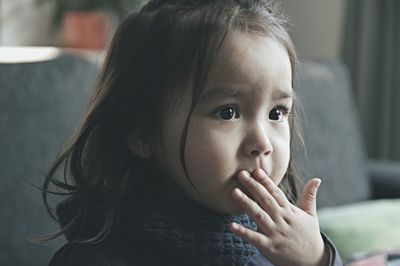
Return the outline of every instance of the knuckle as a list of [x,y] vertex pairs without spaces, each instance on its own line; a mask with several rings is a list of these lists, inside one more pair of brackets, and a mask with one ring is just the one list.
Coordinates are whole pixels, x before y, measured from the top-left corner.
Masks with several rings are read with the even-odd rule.
[[263,242],[263,240],[261,236],[262,235],[257,234],[259,235],[255,235],[253,238],[253,243],[256,245],[261,246]]
[[290,214],[294,214],[297,213],[297,210],[295,206],[291,205],[289,207]]
[[293,225],[293,221],[291,216],[287,215],[286,215],[282,217],[283,223],[289,226],[292,226]]
[[239,231],[243,236],[248,237],[248,233],[247,228],[241,227],[240,226]]
[[271,247],[271,252],[274,253],[279,253],[283,248],[284,250],[284,244],[283,244],[279,242],[278,243],[274,243]]
[[306,200],[310,201],[314,201],[316,198],[317,197],[313,194],[310,193],[306,195]]
[[248,181],[248,183],[252,188],[256,188],[257,186],[257,185],[256,181],[252,178],[251,177]]
[[269,204],[271,200],[271,199],[268,195],[264,195],[266,196],[263,196],[262,201],[267,204]]
[[266,213],[262,212],[258,212],[256,215],[256,219],[259,220],[264,221],[268,218],[267,217]]
[[276,197],[281,195],[281,190],[277,188],[273,190],[272,195],[272,196]]

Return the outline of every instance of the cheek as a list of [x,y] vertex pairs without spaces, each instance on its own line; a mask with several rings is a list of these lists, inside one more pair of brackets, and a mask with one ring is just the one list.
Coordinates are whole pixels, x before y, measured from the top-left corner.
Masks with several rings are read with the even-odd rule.
[[275,180],[274,180],[276,184],[279,184],[286,172],[289,164],[291,151],[290,150],[290,132],[288,127],[285,131],[280,133],[280,138],[276,140],[275,153],[274,161],[275,169],[275,175],[274,173]]
[[192,126],[188,133],[186,147],[186,156],[187,168],[190,176],[193,177],[193,181],[201,187],[204,183],[204,189],[207,189],[207,180],[212,180],[216,188],[219,184],[223,184],[233,174],[235,166],[234,162],[235,154],[233,143],[226,134],[222,134],[219,131],[210,129],[206,130],[205,126],[201,127]]
[[178,115],[183,112],[170,111],[170,113],[175,114],[175,116],[165,118],[165,123],[163,126],[161,138],[154,146],[154,151],[157,161],[162,168],[167,172],[169,176],[176,179],[181,183],[180,179],[184,180],[184,172],[180,160],[180,156],[181,130],[184,126],[184,117]]

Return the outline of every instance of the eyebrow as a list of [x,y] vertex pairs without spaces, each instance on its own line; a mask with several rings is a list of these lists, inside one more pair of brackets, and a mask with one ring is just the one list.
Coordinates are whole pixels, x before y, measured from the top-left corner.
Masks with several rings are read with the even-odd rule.
[[277,89],[278,90],[274,90],[273,94],[272,92],[272,97],[274,100],[281,99],[289,99],[294,97],[293,89],[287,90],[288,89],[283,90]]
[[[203,94],[200,99],[200,102],[205,102],[211,100],[217,100],[223,98],[232,98],[239,97],[245,94],[244,90],[239,87],[229,86],[219,86],[221,87],[216,87],[213,89]],[[293,89],[277,89],[272,92],[272,99],[275,100],[286,99],[290,99],[294,97]]]
[[239,96],[243,93],[241,89],[237,87],[230,87],[232,86],[227,87],[223,86],[225,87],[216,87],[213,89],[207,92],[202,95],[200,100],[201,102],[205,102],[210,100],[213,99],[230,98],[234,98]]

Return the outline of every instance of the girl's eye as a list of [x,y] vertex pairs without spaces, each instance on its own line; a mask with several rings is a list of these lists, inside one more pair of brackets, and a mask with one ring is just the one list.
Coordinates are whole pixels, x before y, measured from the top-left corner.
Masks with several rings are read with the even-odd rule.
[[220,119],[225,120],[230,120],[238,118],[239,116],[238,112],[236,111],[234,107],[223,107],[215,112],[215,116]]
[[289,108],[288,108],[285,106],[280,105],[272,109],[269,114],[269,119],[276,121],[283,121],[283,119],[289,115]]

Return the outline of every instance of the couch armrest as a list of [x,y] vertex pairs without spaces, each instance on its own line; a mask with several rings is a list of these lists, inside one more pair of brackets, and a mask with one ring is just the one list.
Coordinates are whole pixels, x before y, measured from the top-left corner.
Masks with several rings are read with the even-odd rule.
[[392,198],[400,198],[400,162],[380,160],[372,160],[368,162],[369,178],[370,176],[371,190],[373,199]]

